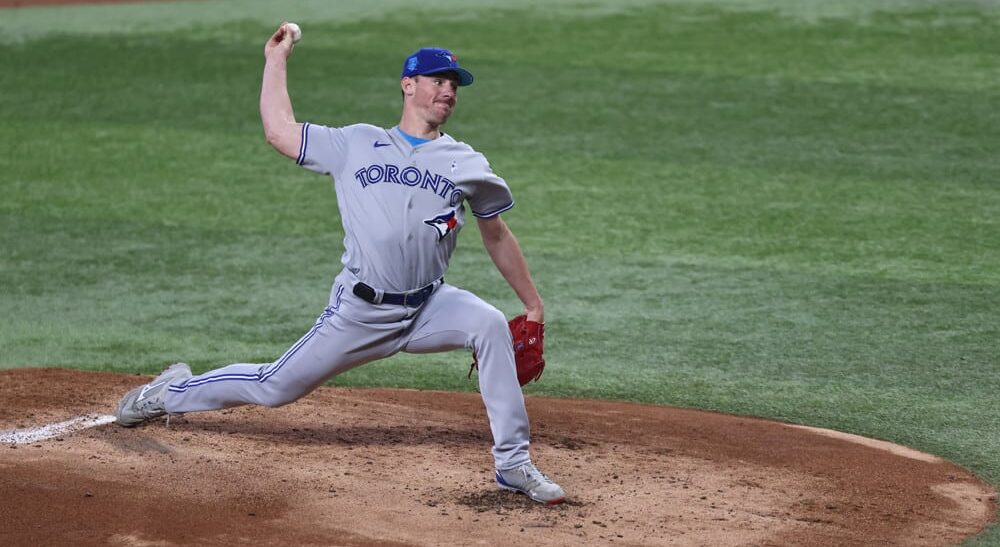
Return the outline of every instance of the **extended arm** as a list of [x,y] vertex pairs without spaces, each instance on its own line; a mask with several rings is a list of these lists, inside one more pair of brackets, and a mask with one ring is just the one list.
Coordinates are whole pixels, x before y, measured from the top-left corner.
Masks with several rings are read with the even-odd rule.
[[287,60],[293,48],[291,33],[286,31],[286,25],[284,22],[269,39],[265,46],[265,60],[260,98],[260,112],[267,142],[279,152],[296,160],[300,152],[302,124],[296,122],[287,88]]
[[479,228],[485,248],[499,271],[515,292],[524,305],[528,320],[544,323],[544,308],[542,300],[531,277],[526,260],[516,238],[507,225],[499,216],[488,218],[477,218]]

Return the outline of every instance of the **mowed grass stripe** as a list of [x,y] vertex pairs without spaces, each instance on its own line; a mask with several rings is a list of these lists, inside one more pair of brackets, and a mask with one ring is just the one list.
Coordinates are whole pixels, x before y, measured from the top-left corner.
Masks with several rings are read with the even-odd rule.
[[[832,427],[900,442],[950,458],[999,483],[998,382],[1000,201],[996,78],[998,25],[995,10],[969,1],[942,7],[923,2],[767,3],[744,2],[595,4],[584,9],[562,2],[546,13],[514,5],[435,3],[427,11],[300,20],[307,34],[292,58],[290,89],[300,118],[334,125],[360,121],[392,126],[398,117],[397,70],[404,54],[423,44],[452,46],[477,76],[447,131],[480,147],[513,188],[519,204],[506,217],[522,241],[548,304],[550,371],[528,393],[625,399],[708,408]],[[96,40],[76,23],[59,22],[55,8],[28,41],[0,46],[1,227],[0,288],[4,317],[0,334],[0,367],[45,363],[149,373],[178,358],[202,370],[232,361],[264,362],[274,358],[307,329],[322,308],[342,249],[339,219],[328,181],[294,167],[264,144],[257,112],[262,43],[273,27],[266,9],[232,20],[222,2],[178,3],[179,16],[158,26],[132,14],[133,26]],[[336,383],[471,390],[465,354],[400,357],[338,377]],[[512,316],[519,304],[489,263],[472,226],[464,234],[448,281],[472,288]],[[199,26],[193,4],[211,14]],[[997,544],[1000,535],[992,530],[981,544]],[[837,9],[848,18],[823,19]]]

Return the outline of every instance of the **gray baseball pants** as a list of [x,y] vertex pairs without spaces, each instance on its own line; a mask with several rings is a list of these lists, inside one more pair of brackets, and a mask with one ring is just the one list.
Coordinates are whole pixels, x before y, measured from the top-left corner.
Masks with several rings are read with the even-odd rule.
[[503,313],[470,292],[442,283],[419,308],[385,304],[373,305],[351,292],[357,280],[346,268],[335,279],[329,304],[311,329],[276,362],[264,364],[232,364],[170,386],[165,398],[165,410],[171,414],[214,410],[249,404],[277,407],[301,398],[334,376],[366,363],[390,356],[398,352],[419,353],[441,352],[463,348],[475,350],[479,363],[479,387],[486,409],[494,441],[493,453],[497,470],[511,469],[529,461],[529,423],[521,389],[517,379],[510,331]]

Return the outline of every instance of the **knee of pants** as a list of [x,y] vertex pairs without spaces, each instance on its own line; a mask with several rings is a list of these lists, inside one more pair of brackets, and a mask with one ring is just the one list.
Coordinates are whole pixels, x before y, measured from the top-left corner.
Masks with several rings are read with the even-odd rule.
[[263,390],[258,404],[272,408],[280,407],[296,401],[309,393],[312,389],[289,382],[283,382],[278,378],[272,378],[262,384]]
[[476,345],[478,345],[492,341],[498,342],[505,342],[509,341],[511,336],[507,320],[503,313],[495,307],[479,315],[478,319],[473,326],[472,338],[478,342]]
[[277,394],[280,396],[264,399],[261,403],[262,405],[271,408],[277,408],[291,403],[302,397],[296,396],[291,396],[287,394]]

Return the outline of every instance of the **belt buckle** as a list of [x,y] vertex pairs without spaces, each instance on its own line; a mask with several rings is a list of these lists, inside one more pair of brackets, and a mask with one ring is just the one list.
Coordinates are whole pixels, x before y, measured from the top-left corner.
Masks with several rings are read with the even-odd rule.
[[404,294],[403,303],[404,306],[419,307],[426,299],[429,293],[428,288],[426,287],[414,292]]
[[413,307],[417,307],[421,306],[435,289],[435,282],[429,285],[410,293],[401,293],[403,306]]

